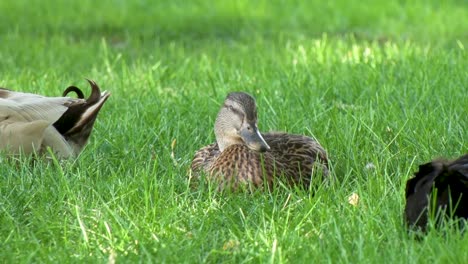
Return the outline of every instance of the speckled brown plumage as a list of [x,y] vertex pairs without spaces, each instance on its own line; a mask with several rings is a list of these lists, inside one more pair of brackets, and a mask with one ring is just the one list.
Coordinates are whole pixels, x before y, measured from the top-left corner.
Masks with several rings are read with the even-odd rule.
[[237,189],[241,186],[245,185],[256,188],[272,188],[280,182],[290,185],[299,185],[308,188],[317,169],[325,177],[329,176],[327,154],[320,144],[310,137],[279,132],[259,134],[257,127],[257,116],[255,100],[248,94],[240,92],[229,94],[218,115],[215,126],[215,131],[217,138],[217,143],[211,144],[202,148],[196,152],[191,165],[192,177],[199,178],[201,174],[206,174],[208,180],[214,180],[220,184],[220,189],[227,187]]
[[287,184],[292,185],[300,184],[307,188],[311,182],[314,169],[320,170],[325,177],[329,176],[327,155],[325,151],[319,143],[309,137],[284,133],[263,133],[263,137],[271,149],[263,153],[251,150],[247,146],[239,144],[233,145],[220,152],[217,143],[211,144],[197,151],[192,162],[191,168],[194,176],[197,177],[202,173],[207,173],[210,179],[214,179],[224,185],[228,184],[235,189],[241,184],[251,184],[256,187],[273,187],[276,180],[280,180]]

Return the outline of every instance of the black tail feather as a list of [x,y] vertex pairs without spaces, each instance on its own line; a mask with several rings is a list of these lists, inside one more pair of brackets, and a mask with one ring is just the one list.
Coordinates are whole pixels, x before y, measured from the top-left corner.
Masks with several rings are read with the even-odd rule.
[[75,92],[77,96],[78,99],[84,99],[84,95],[82,91],[78,88],[75,86],[70,86],[63,92],[62,96],[64,97],[66,96],[71,92]]

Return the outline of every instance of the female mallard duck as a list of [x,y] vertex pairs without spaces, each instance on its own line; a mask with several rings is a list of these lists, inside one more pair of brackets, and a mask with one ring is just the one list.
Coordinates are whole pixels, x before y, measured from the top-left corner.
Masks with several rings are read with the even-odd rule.
[[[17,154],[45,153],[48,146],[58,158],[70,158],[78,155],[87,142],[98,114],[101,108],[111,94],[106,92],[101,94],[99,87],[94,81],[88,80],[92,89],[91,95],[86,100],[81,90],[73,86],[67,88],[64,92],[62,97],[49,97],[33,94],[17,92],[0,88],[0,151],[9,154]],[[69,92],[75,92],[78,98],[65,97]]]
[[204,147],[196,152],[191,165],[193,176],[199,177],[200,173],[205,172],[209,179],[214,179],[221,184],[221,189],[227,185],[235,190],[241,185],[252,185],[256,187],[268,186],[270,189],[278,179],[282,179],[286,184],[309,186],[315,167],[320,167],[324,176],[328,176],[328,162],[326,152],[319,143],[309,137],[284,133],[260,133],[257,127],[257,113],[255,99],[247,93],[239,92],[233,92],[227,96],[218,114],[215,124],[216,143]]

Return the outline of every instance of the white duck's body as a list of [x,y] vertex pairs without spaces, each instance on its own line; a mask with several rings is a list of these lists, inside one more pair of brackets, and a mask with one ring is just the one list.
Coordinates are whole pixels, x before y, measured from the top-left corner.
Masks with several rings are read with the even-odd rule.
[[[45,153],[49,147],[58,158],[70,158],[78,155],[86,144],[91,132],[98,113],[110,94],[105,92],[101,94],[100,90],[95,82],[90,81],[92,92],[89,98],[85,99],[81,90],[73,86],[66,89],[62,97],[47,97],[34,94],[18,92],[0,88],[0,151],[9,154],[17,154],[21,152],[25,154],[38,153]],[[65,97],[70,91],[77,92],[78,98]]]

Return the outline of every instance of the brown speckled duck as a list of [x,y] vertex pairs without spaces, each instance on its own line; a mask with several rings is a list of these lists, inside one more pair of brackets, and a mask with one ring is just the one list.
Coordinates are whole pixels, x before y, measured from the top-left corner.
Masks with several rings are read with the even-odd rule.
[[241,92],[233,92],[227,96],[218,114],[215,124],[216,143],[204,147],[196,152],[191,165],[191,177],[199,178],[202,173],[206,173],[208,180],[214,180],[220,184],[220,189],[228,188],[237,189],[241,186],[247,186],[257,188],[272,188],[279,180],[289,185],[300,185],[307,188],[310,184],[314,170],[320,170],[325,178],[329,175],[327,155],[322,146],[310,137],[277,132],[267,133],[260,133],[257,126],[257,112],[255,99],[247,93]]
[[[110,95],[107,91],[101,94],[99,87],[94,81],[88,80],[92,89],[91,95],[86,100],[80,89],[74,86],[68,87],[64,92],[62,97],[47,97],[34,94],[17,92],[6,89],[0,87],[0,152],[8,155],[22,153],[26,154],[39,153],[46,153],[48,147],[55,153],[56,157],[63,159],[77,156],[87,143],[97,116],[101,108]],[[65,97],[70,92],[76,93],[78,98]]]

